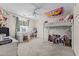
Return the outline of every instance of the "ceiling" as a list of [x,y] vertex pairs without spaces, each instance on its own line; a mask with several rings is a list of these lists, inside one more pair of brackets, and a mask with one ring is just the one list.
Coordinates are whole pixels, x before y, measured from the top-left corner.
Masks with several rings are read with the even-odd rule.
[[66,13],[71,12],[73,9],[73,4],[64,3],[62,4],[57,3],[59,4],[53,3],[35,3],[37,4],[31,3],[0,3],[0,7],[2,7],[2,8],[17,14],[27,17],[34,17],[34,14],[39,15],[41,15],[45,12],[49,11],[58,7],[62,7],[61,6],[65,8]]

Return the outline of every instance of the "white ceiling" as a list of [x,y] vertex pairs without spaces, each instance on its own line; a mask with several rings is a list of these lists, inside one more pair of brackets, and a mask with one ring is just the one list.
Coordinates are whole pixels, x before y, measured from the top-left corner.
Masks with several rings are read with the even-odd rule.
[[0,5],[2,8],[12,12],[26,17],[33,16],[34,11],[37,7],[41,7],[37,10],[35,11],[40,15],[47,11],[49,11],[58,7],[62,7],[61,6],[65,8],[66,13],[67,13],[73,10],[73,4],[64,3],[66,4],[62,3],[64,4],[61,4],[57,3],[59,4],[53,3],[36,3],[38,4],[30,3],[0,3]]

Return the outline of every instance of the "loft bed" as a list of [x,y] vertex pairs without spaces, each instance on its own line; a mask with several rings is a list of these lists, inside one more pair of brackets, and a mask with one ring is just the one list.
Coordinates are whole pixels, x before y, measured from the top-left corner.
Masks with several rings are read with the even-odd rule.
[[[50,21],[52,22],[46,21],[44,22],[43,25],[44,26],[43,33],[44,38],[42,39],[48,39],[49,41],[48,37],[49,39],[50,32],[49,34],[51,28],[53,31],[54,27],[56,29],[62,28],[61,29],[67,28],[71,30],[71,37],[70,41],[68,40],[67,39],[64,43],[66,44],[64,45],[70,44],[70,47],[71,45],[73,49],[72,43],[73,45],[73,23],[74,25],[73,19],[69,19],[70,20],[72,21],[66,21],[64,20],[69,20],[66,18],[62,21],[57,22],[59,21],[55,22]],[[46,38],[44,37],[49,36]],[[54,33],[53,34],[54,36]],[[55,33],[55,35],[56,35],[56,34]],[[59,34],[58,33],[58,35],[59,35]],[[70,42],[70,43],[69,44],[69,42]]]
[[55,23],[45,23],[45,25],[43,26],[48,27],[71,27],[73,23],[69,22],[59,22]]

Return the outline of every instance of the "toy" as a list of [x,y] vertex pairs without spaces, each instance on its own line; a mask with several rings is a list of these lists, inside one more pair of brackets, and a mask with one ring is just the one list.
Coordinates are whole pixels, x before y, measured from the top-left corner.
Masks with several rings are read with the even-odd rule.
[[54,10],[52,10],[50,11],[45,13],[48,17],[55,16],[57,16],[63,13],[64,9],[65,8],[61,7]]

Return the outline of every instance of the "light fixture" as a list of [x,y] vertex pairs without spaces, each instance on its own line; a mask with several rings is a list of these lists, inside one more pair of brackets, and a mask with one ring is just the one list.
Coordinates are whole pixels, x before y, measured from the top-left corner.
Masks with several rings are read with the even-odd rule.
[[43,9],[44,4],[36,4],[32,3],[33,6],[35,6],[34,13],[33,11],[33,16],[38,16],[39,15],[39,11],[42,7]]

